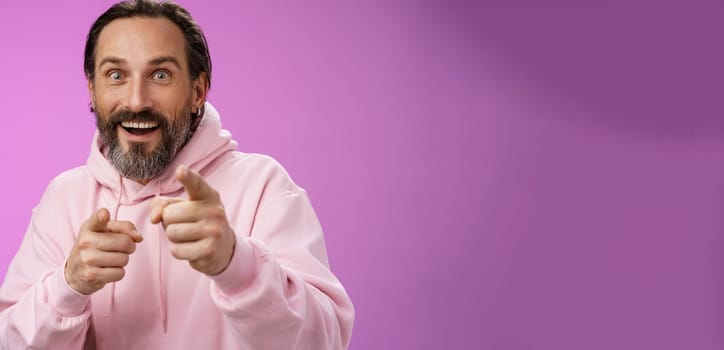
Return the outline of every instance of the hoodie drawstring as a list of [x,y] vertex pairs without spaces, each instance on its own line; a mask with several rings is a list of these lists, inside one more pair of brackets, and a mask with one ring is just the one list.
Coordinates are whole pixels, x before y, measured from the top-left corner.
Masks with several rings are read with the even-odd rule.
[[[118,198],[116,202],[113,214],[112,220],[118,220],[118,214],[120,209],[123,193],[123,178],[119,174],[119,178],[120,188]],[[109,300],[105,316],[105,318],[110,318],[114,302],[115,296],[116,282],[111,283],[111,289],[110,293]]]
[[[166,284],[163,276],[162,251],[163,238],[162,225],[157,225],[157,236],[158,250],[157,254],[158,260],[158,267],[159,293],[159,297],[161,312],[161,321],[164,334],[167,332],[167,295]],[[124,193],[123,181],[123,177],[119,175],[120,190],[113,212],[113,221],[118,220],[118,215],[122,201],[123,191]],[[105,314],[105,318],[110,318],[115,300],[115,296],[116,282],[112,282],[107,309]],[[159,197],[161,193],[161,183],[157,181],[157,186],[155,196]]]
[[[167,294],[165,281],[163,273],[162,258],[162,235],[165,235],[162,231],[162,224],[158,224],[157,227],[158,251],[158,268],[159,290],[159,295],[161,311],[161,316],[162,326],[165,334],[167,330]],[[157,197],[159,197],[161,192],[161,183],[157,181],[157,187],[155,195]]]

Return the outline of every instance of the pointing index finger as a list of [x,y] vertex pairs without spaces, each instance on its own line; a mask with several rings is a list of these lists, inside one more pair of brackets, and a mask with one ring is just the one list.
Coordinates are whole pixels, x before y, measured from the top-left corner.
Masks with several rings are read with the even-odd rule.
[[213,199],[217,198],[217,192],[195,171],[182,164],[176,170],[176,178],[184,187],[189,197],[189,200],[195,201],[196,200]]

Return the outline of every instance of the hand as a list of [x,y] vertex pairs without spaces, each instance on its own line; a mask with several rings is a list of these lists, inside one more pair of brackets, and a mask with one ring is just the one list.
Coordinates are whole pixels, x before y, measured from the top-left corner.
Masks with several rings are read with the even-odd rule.
[[136,244],[142,241],[142,237],[137,233],[134,225],[127,221],[111,221],[109,211],[103,207],[97,211],[82,225],[74,246],[67,260],[64,272],[68,285],[76,291],[82,294],[89,295],[101,289],[106,283],[118,281],[124,277],[125,271],[123,267],[127,265],[130,254],[134,252]]
[[171,244],[170,249],[171,254],[178,259],[187,260],[193,268],[207,275],[215,275],[221,273],[229,264],[234,251],[236,240],[234,233],[228,222],[223,205],[220,199],[218,192],[208,185],[198,173],[184,166],[179,166],[176,171],[176,178],[184,187],[189,197],[187,201],[178,198],[158,197],[151,203],[151,222],[155,224],[160,223],[164,225],[167,237]]

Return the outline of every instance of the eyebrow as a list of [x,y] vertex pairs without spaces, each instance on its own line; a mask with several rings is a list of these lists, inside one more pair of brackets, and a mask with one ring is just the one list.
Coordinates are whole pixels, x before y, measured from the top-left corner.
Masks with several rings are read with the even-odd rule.
[[175,57],[171,56],[163,56],[155,58],[150,61],[149,60],[149,64],[154,65],[160,65],[160,64],[168,62],[173,64],[179,69],[181,69],[181,66],[179,62]]
[[99,64],[98,66],[99,68],[103,66],[105,64],[121,64],[125,63],[125,60],[115,57],[105,57]]
[[[149,61],[149,65],[159,65],[168,62],[174,65],[179,69],[181,68],[179,61],[175,57],[171,56],[160,56]],[[100,68],[105,64],[115,64],[122,65],[126,63],[126,60],[116,57],[110,56],[112,57],[105,57],[100,63],[98,67]]]

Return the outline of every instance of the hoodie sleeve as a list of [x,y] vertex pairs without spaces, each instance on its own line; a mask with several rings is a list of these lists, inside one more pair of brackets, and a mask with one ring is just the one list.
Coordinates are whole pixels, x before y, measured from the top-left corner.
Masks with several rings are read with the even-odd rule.
[[237,235],[237,243],[232,261],[225,271],[212,278],[211,292],[213,300],[226,316],[232,334],[241,348],[264,349],[346,349],[350,341],[354,316],[353,305],[342,285],[331,272],[328,265],[322,230],[306,194],[302,189],[297,187],[280,194],[260,208],[250,236]]
[[[73,233],[57,234],[64,226],[52,221],[58,214],[48,198],[49,188],[40,205],[34,210],[29,227],[18,251],[10,265],[0,290],[0,349],[82,349],[84,344],[89,325],[90,309],[88,296],[78,294],[67,285],[64,275],[64,256],[63,252],[64,240],[69,240],[72,246]],[[54,230],[45,230],[54,226]]]

